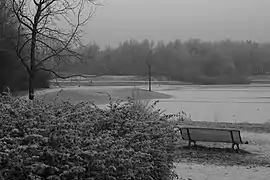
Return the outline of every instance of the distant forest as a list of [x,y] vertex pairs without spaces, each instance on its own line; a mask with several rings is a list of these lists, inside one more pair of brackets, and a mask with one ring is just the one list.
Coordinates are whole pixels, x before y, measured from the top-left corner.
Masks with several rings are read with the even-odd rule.
[[[100,75],[104,74],[111,75],[129,75],[147,77],[161,77],[166,80],[172,80],[189,82],[197,84],[218,84],[249,83],[248,77],[252,75],[263,74],[268,74],[270,71],[270,43],[263,44],[250,41],[240,41],[225,40],[217,42],[208,42],[197,39],[193,39],[183,42],[179,40],[167,43],[160,41],[156,43],[147,39],[140,41],[131,39],[121,43],[117,47],[113,48],[108,46],[102,50],[96,43],[91,43],[85,46],[73,47],[77,53],[75,54],[80,54],[80,58],[70,55],[69,52],[64,52],[60,55],[68,58],[63,60],[52,59],[45,66],[51,66],[49,68],[61,73],[95,75]],[[8,87],[13,91],[28,90],[28,74],[26,69],[18,58],[16,51],[16,42],[26,40],[25,34],[18,35],[18,21],[12,12],[12,8],[4,1],[0,1],[0,93]],[[39,71],[35,74],[34,83],[35,88],[45,88],[49,87],[48,79],[53,78],[53,74],[47,72]],[[23,55],[30,52],[30,47],[25,48],[21,53],[22,57]]]
[[80,59],[71,59],[69,63],[59,63],[59,67],[58,71],[64,72],[86,74],[132,75],[137,76],[148,76],[150,66],[151,68],[151,73],[154,77],[161,76],[165,77],[169,80],[176,80],[190,82],[198,84],[221,84],[244,83],[249,83],[247,78],[251,75],[266,74],[270,71],[270,44],[261,44],[250,41],[235,41],[227,40],[216,42],[207,42],[197,39],[193,39],[183,42],[176,40],[173,42],[165,43],[161,41],[156,43],[146,39],[142,41],[130,40],[120,43],[118,47],[114,48],[107,47],[103,50],[96,44],[90,44],[86,46],[81,46],[78,50],[84,57]]

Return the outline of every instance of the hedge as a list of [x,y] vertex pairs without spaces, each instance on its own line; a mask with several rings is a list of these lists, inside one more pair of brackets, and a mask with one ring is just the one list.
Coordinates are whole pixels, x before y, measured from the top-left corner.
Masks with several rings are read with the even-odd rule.
[[162,114],[160,110],[154,110],[152,106],[145,106],[132,100],[123,103],[118,102],[110,103],[107,109],[101,109],[91,102],[83,102],[76,104],[72,104],[68,102],[46,104],[43,100],[39,99],[32,102],[26,99],[11,97],[10,95],[0,96],[0,178],[4,179],[21,180],[27,179],[32,180],[42,180],[46,179],[55,180],[68,180],[72,179],[79,180],[169,180],[177,177],[173,171],[173,159],[174,146],[177,136],[171,124],[168,120],[170,116]]

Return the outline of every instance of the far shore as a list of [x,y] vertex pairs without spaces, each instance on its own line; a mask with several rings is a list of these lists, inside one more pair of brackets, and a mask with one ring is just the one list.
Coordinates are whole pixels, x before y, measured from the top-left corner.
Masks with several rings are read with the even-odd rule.
[[[202,85],[187,83],[173,81],[164,83],[163,81],[153,81],[152,87],[153,91],[158,90],[166,90],[184,88],[192,88],[205,89],[218,88],[216,89],[225,88],[231,88],[235,89],[244,88],[254,88],[258,87],[263,88],[270,88],[270,84],[253,83],[249,84],[234,84],[214,85]],[[95,89],[99,87],[104,88],[113,88],[111,87],[118,88],[123,88],[127,87],[130,88],[134,87],[139,88],[143,87],[144,89],[148,88],[148,84],[140,83],[138,84],[133,82],[123,83],[124,82],[114,83],[112,82],[108,84],[101,82],[97,84],[84,85],[79,83],[69,84],[71,85],[52,84],[51,83],[50,88],[44,88],[36,89],[36,94],[45,93],[47,92],[58,91],[62,89],[71,88],[81,88],[79,87],[86,88],[91,88]],[[23,96],[27,95],[28,91],[22,91],[14,93],[14,94],[19,96]]]

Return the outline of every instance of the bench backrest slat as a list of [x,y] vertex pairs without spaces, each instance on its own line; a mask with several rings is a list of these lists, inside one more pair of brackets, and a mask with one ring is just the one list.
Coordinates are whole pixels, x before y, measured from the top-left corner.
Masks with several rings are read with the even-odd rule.
[[239,130],[229,129],[225,129],[205,128],[200,128],[184,127],[180,127],[181,134],[183,139],[185,140],[202,141],[217,142],[236,143],[242,143],[241,137],[240,136],[240,132]]

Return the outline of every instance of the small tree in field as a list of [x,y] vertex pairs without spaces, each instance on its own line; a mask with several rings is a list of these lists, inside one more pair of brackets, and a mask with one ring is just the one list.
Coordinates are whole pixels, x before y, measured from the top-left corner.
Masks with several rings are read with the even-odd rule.
[[95,11],[96,0],[11,0],[13,12],[19,22],[18,29],[18,36],[24,36],[23,40],[19,37],[16,46],[17,55],[21,62],[28,72],[29,78],[29,83],[28,87],[29,91],[29,99],[34,100],[34,80],[35,76],[38,71],[46,71],[60,78],[68,78],[59,75],[55,69],[55,68],[59,61],[69,61],[71,57],[80,57],[80,54],[75,49],[80,43],[80,39],[82,31],[82,28],[93,15]]
[[146,59],[146,62],[148,74],[148,91],[152,91],[152,61],[153,53],[151,49],[148,53],[148,55]]
[[152,84],[153,68],[153,62],[154,58],[153,60],[154,50],[154,44],[155,46],[154,42],[149,42],[146,40],[145,39],[144,44],[148,45],[147,46],[147,50],[146,61],[145,61],[146,63],[148,75],[148,91],[152,91]]

